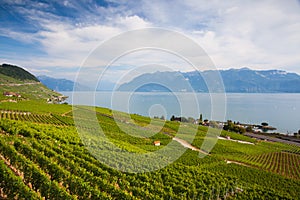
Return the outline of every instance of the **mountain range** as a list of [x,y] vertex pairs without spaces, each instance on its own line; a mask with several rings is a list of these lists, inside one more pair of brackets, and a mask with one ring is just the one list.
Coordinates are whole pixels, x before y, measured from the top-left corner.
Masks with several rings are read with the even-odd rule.
[[38,80],[48,87],[49,88],[56,91],[73,91],[74,87],[75,84],[76,86],[76,90],[79,91],[87,91],[91,90],[86,86],[78,83],[74,84],[76,83],[73,81],[61,78],[55,78],[43,75],[39,76],[37,76]]
[[119,86],[118,90],[121,91],[155,92],[165,92],[169,91],[178,92],[209,92],[204,77],[209,80],[211,76],[212,78],[218,71],[223,81],[224,87],[226,92],[235,93],[300,93],[300,76],[295,73],[290,73],[280,70],[252,70],[248,68],[244,68],[240,69],[234,69],[214,71],[212,70],[200,72],[196,71],[188,72],[161,72],[147,73],[139,76],[130,81]]
[[[300,76],[295,73],[291,73],[280,70],[252,70],[248,68],[242,68],[240,69],[232,69],[215,71],[211,70],[199,72],[198,71],[184,72],[175,71],[171,72],[167,71],[162,72],[158,71],[153,73],[147,73],[136,77],[130,81],[122,84],[117,87],[117,91],[157,92],[167,92],[171,91],[176,92],[210,92],[204,79],[208,80],[213,79],[216,73],[219,73],[224,85],[225,91],[231,93],[300,93]],[[37,78],[46,86],[56,91],[73,91],[73,89],[75,82],[65,79],[59,79],[46,76],[38,76]],[[97,87],[97,91],[112,91],[116,83],[106,82]],[[79,83],[76,83],[76,91],[92,91],[89,87]]]

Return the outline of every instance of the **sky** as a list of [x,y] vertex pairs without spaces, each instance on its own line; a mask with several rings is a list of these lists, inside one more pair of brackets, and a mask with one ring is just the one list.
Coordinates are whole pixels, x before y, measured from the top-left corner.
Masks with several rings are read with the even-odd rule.
[[[228,1],[208,0],[143,0],[139,1],[107,0],[80,0],[76,1],[60,0],[43,1],[27,0],[0,0],[0,63],[9,63],[24,67],[35,75],[46,75],[54,77],[67,78],[73,80],[78,70],[90,53],[103,43],[113,37],[128,31],[146,28],[156,27],[178,32],[192,39],[205,51],[218,69],[240,68],[247,67],[260,70],[275,69],[283,70],[300,74],[300,1],[292,0],[264,0],[260,1],[244,0],[237,1],[233,0]],[[128,56],[140,65],[154,60],[157,65],[160,61],[167,61],[166,57],[159,59],[159,54],[155,53],[149,57],[149,52],[134,56]],[[119,63],[119,68],[114,68],[107,72],[106,78],[116,77],[129,70],[125,63]],[[184,64],[171,62],[171,57],[169,61],[162,64],[176,70],[187,71]],[[128,65],[134,65],[131,59]]]

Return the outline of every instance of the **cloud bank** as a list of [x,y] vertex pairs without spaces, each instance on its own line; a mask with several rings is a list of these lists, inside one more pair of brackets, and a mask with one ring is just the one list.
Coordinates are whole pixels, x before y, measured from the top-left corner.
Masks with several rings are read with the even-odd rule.
[[[91,51],[104,41],[125,31],[149,27],[159,27],[177,31],[191,38],[205,50],[219,69],[249,67],[255,69],[271,69],[275,68],[300,73],[300,35],[300,8],[299,1],[227,1],[188,0],[184,1],[143,1],[104,1],[100,3],[91,0],[87,1],[54,1],[44,2],[26,0],[6,1],[0,3],[0,11],[5,14],[0,15],[0,54],[0,62],[14,63],[31,69],[36,73],[48,71],[59,76],[63,75],[59,68],[65,69],[69,77],[73,76],[78,68]],[[145,59],[152,59],[140,56],[139,65]],[[179,64],[169,63],[174,67]]]

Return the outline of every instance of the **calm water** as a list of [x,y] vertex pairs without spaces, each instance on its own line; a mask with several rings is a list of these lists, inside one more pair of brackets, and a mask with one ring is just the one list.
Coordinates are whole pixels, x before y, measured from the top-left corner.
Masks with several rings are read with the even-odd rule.
[[225,95],[201,93],[196,94],[188,93],[136,93],[132,94],[125,92],[96,92],[95,94],[90,92],[76,92],[73,97],[73,92],[61,92],[65,95],[69,96],[68,103],[87,105],[94,105],[102,107],[110,108],[130,113],[134,113],[146,116],[164,116],[169,119],[172,115],[199,118],[199,114],[203,113],[203,119],[225,120],[229,119],[245,123],[259,124],[262,122],[267,122],[272,126],[276,127],[278,132],[285,133],[294,133],[300,129],[300,94],[244,94],[230,93]]

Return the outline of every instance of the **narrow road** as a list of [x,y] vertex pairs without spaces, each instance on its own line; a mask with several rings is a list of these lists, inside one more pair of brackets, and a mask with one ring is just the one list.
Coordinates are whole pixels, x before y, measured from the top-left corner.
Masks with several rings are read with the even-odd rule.
[[244,163],[239,162],[230,160],[226,160],[224,161],[228,164],[232,164],[231,163],[239,165],[249,167],[253,167]]
[[181,145],[194,151],[197,151],[203,154],[208,155],[209,155],[208,153],[202,150],[197,148],[197,147],[192,146],[191,144],[184,140],[176,137],[171,138],[176,141],[181,144]]
[[0,84],[0,86],[15,86],[30,85],[41,84],[41,82],[29,82],[27,83],[12,83],[4,84]]

